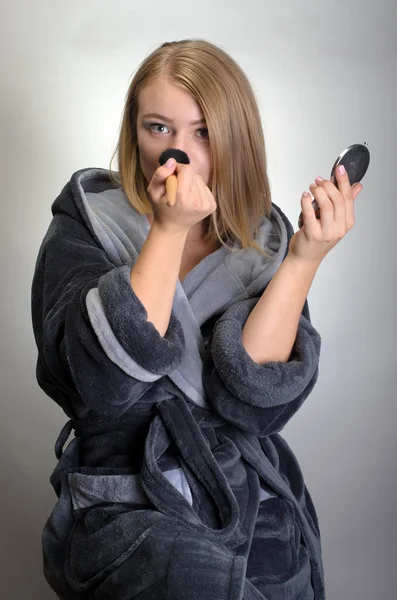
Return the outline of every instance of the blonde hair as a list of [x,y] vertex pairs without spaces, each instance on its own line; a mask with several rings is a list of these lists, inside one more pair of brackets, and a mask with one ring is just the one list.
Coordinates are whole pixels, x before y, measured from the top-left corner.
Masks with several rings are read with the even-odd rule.
[[[209,137],[213,172],[211,184],[212,192],[217,202],[217,210],[206,220],[207,228],[206,239],[226,245],[224,241],[237,239],[243,248],[252,247],[268,257],[267,253],[254,241],[262,215],[270,216],[271,207],[271,193],[267,173],[265,145],[261,121],[254,93],[244,72],[228,54],[213,44],[204,40],[182,40],[162,44],[143,61],[137,70],[128,88],[118,142],[110,162],[110,175],[113,182],[121,185],[132,206],[142,215],[152,212],[146,190],[147,184],[140,166],[137,139],[137,120],[139,93],[146,85],[164,76],[190,94],[198,103],[205,117]],[[112,163],[116,154],[118,159],[118,174],[111,169]]]

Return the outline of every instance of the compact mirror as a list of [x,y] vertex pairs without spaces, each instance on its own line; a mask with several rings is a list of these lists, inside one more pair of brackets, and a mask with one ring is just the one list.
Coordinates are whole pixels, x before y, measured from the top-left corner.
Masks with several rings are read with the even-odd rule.
[[[354,144],[346,148],[338,157],[333,166],[331,172],[330,179],[337,187],[337,183],[335,177],[335,170],[337,166],[342,165],[344,166],[348,174],[350,183],[352,185],[361,181],[365,174],[368,168],[370,160],[370,155],[367,142],[363,144]],[[315,199],[311,203],[315,209],[317,218],[320,218],[320,210]],[[299,217],[298,223],[299,229],[303,225],[302,212]]]

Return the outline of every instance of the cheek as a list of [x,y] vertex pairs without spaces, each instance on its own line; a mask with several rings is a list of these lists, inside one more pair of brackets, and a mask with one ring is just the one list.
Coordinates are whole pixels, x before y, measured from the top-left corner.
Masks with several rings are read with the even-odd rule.
[[158,166],[158,158],[156,154],[147,142],[138,135],[139,160],[142,171],[147,182],[149,183],[154,173]]
[[200,173],[204,181],[209,188],[212,177],[212,165],[209,148],[208,150],[204,151],[201,157],[200,166]]

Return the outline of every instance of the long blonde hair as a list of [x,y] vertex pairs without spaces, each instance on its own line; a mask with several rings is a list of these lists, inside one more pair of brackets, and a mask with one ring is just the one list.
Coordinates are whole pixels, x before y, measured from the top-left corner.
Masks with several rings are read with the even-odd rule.
[[[164,43],[149,55],[138,68],[129,86],[127,93],[118,142],[110,162],[110,176],[114,183],[121,185],[128,199],[135,209],[142,214],[150,213],[151,209],[146,190],[147,184],[140,166],[137,139],[137,121],[139,92],[154,80],[165,76],[195,99],[203,112],[208,130],[213,171],[211,184],[212,192],[217,202],[217,209],[207,220],[207,240],[224,244],[228,240],[238,240],[243,248],[253,247],[266,256],[269,256],[254,240],[262,215],[269,216],[271,209],[271,194],[267,171],[265,144],[260,116],[253,90],[244,72],[228,54],[215,45],[204,40],[191,39]],[[118,172],[112,171],[112,163],[117,154]]]

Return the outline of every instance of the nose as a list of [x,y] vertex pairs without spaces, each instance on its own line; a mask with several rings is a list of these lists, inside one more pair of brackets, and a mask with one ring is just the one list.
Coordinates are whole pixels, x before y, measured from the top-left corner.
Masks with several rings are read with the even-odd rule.
[[190,160],[187,154],[183,151],[179,149],[173,148],[168,148],[162,152],[159,158],[159,162],[162,167],[170,158],[175,159],[178,163],[183,164],[189,164]]
[[191,158],[191,141],[187,133],[182,131],[178,131],[173,137],[172,142],[172,147],[180,150],[186,153],[190,160]]

